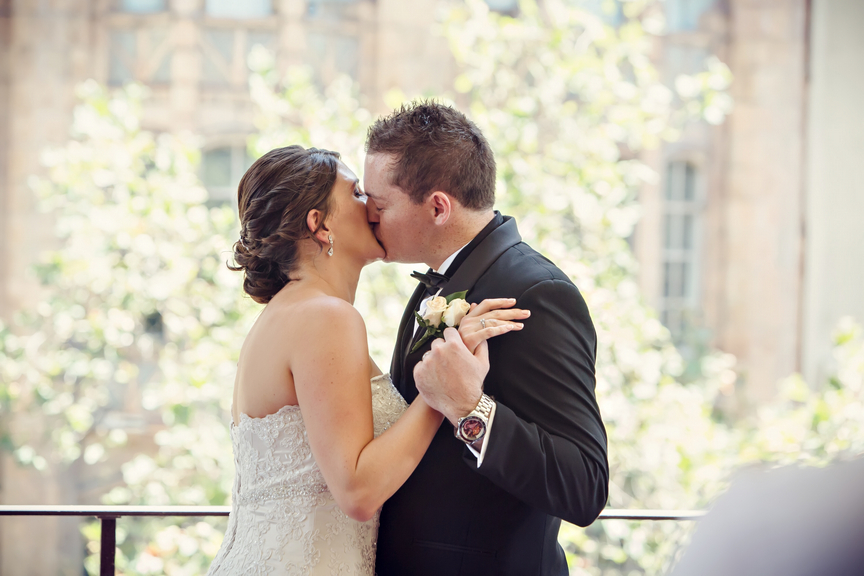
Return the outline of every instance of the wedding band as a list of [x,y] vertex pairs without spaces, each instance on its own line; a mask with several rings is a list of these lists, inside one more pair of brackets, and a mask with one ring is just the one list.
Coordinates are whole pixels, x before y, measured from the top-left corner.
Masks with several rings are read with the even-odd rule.
[[483,330],[484,329],[486,328],[486,320],[484,319],[480,319],[480,322]]
[[431,351],[426,351],[422,357],[422,360],[425,360],[428,355],[429,355]]

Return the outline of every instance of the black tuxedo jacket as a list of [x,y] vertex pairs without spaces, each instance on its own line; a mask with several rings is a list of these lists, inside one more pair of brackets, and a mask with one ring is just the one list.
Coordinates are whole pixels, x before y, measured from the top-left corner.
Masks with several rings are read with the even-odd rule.
[[[384,506],[380,518],[376,571],[379,576],[520,575],[567,575],[566,555],[556,541],[561,518],[584,527],[594,521],[604,506],[608,496],[608,471],[606,435],[595,398],[595,372],[596,334],[585,303],[576,286],[551,262],[522,242],[513,218],[497,215],[485,237],[473,247],[442,289],[442,296],[466,289],[468,302],[479,302],[487,298],[516,297],[518,307],[532,310],[523,330],[496,337],[489,342],[491,368],[483,386],[498,403],[481,468],[465,444],[453,436],[453,427],[446,419],[414,473]],[[394,383],[409,403],[418,395],[413,378],[413,368],[431,345],[429,341],[415,353],[407,353],[414,338],[413,313],[425,293],[422,283],[412,296],[402,319],[391,370]]]

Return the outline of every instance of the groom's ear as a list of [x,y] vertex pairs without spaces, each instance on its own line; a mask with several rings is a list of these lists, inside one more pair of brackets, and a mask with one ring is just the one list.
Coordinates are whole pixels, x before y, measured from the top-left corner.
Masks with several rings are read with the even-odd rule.
[[428,207],[432,212],[434,223],[437,225],[443,225],[448,221],[452,213],[453,207],[453,202],[449,195],[441,191],[433,191],[427,198],[426,203]]

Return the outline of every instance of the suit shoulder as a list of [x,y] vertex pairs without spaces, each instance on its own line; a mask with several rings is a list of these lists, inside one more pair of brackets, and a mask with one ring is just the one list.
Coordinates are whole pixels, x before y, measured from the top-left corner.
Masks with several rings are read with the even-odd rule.
[[512,290],[522,292],[540,283],[552,280],[557,280],[573,285],[573,281],[550,260],[532,248],[527,243],[521,242],[507,249],[490,268],[486,274],[492,280],[498,282],[506,282]]

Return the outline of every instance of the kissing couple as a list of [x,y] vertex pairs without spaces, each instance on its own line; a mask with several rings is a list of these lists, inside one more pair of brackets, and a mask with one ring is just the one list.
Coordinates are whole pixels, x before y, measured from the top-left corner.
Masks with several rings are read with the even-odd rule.
[[[596,519],[608,499],[607,439],[595,396],[596,333],[581,293],[560,269],[521,240],[515,220],[494,210],[496,166],[490,145],[475,124],[455,108],[432,102],[416,102],[374,122],[367,135],[363,186],[335,152],[291,146],[270,151],[252,164],[237,188],[241,235],[234,247],[235,269],[244,272],[244,292],[265,306],[241,348],[233,395],[231,433],[236,469],[227,533],[208,574],[447,576],[567,575],[566,557],[557,540],[561,519],[585,527]],[[389,374],[384,374],[370,357],[364,320],[353,304],[362,267],[378,260],[428,265],[402,316]]]

